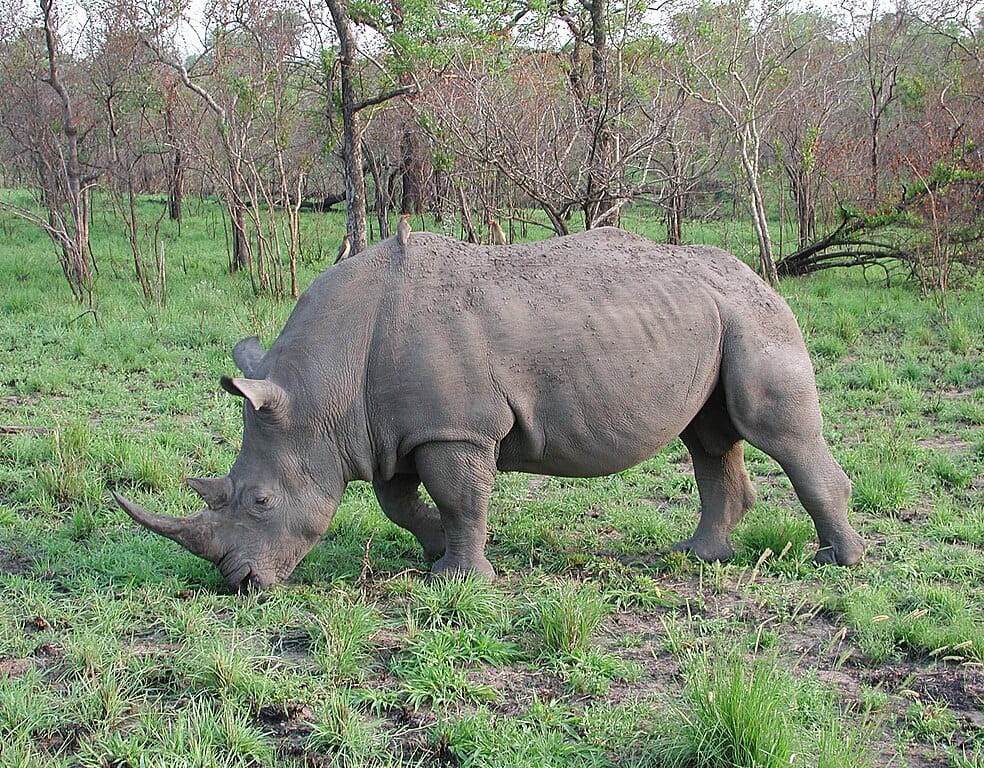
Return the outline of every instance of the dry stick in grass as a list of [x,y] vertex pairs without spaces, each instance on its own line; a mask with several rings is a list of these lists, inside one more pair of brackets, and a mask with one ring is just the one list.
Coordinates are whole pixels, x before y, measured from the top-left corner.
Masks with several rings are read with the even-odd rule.
[[373,536],[371,533],[365,545],[362,561],[359,578],[360,585],[365,585],[371,580],[373,573],[370,561],[370,548],[373,540]]
[[20,425],[0,425],[0,434],[12,434],[29,433],[46,434],[52,431],[51,427]]
[[745,586],[749,586],[758,576],[760,568],[769,557],[774,554],[770,548],[766,548],[761,555],[753,568],[748,580],[745,582]]
[[768,617],[757,626],[756,637],[754,647],[754,652],[758,652],[760,645],[763,631],[765,630],[766,626],[774,621],[774,617]]
[[957,654],[956,652],[973,646],[974,640],[966,640],[951,646],[943,646],[930,652],[931,656],[941,654],[946,651],[951,651],[948,655],[942,656],[941,661],[950,661],[959,662],[966,661],[967,657],[961,654]]
[[416,575],[425,576],[429,575],[429,571],[411,567],[402,570],[384,579],[377,583],[379,585],[386,585],[391,583],[404,576],[411,575]]
[[90,308],[91,309],[87,309],[78,315],[68,322],[69,325],[74,323],[81,319],[81,318],[91,314],[95,320],[98,326],[99,324],[100,326],[98,314],[95,310]]
[[826,648],[826,655],[831,655],[837,651],[840,652],[833,665],[833,669],[841,669],[854,654],[853,649],[849,646],[845,649],[840,651],[842,645],[846,640],[848,633],[848,627],[844,626],[832,637]]

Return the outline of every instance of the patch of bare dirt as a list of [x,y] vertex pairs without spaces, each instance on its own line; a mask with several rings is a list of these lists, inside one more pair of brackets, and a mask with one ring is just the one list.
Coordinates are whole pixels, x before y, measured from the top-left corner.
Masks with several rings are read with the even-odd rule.
[[40,395],[23,396],[11,395],[0,398],[0,402],[5,407],[9,407],[33,405],[39,403],[41,399]]
[[957,666],[947,665],[922,665],[915,663],[900,663],[891,665],[885,665],[861,673],[861,678],[870,685],[879,687],[886,691],[911,699],[929,702],[943,702],[959,717],[961,713],[977,727],[984,727],[984,668],[974,665]]
[[[657,614],[639,614],[628,612],[621,612],[613,616],[609,625],[609,637],[607,642],[602,639],[607,651],[641,666],[644,672],[638,680],[626,683],[614,682],[610,684],[608,693],[605,697],[606,702],[617,704],[627,700],[654,697],[669,691],[679,690],[682,683],[682,670],[678,659],[670,653],[661,650],[663,629]],[[624,637],[635,636],[639,638],[639,644],[632,647],[624,647]]]
[[948,388],[940,391],[939,394],[942,398],[952,400],[966,398],[971,396],[975,393],[975,389]]
[[916,440],[915,445],[921,448],[944,451],[955,452],[962,452],[970,450],[973,447],[971,443],[955,435],[947,434],[938,434]]
[[34,561],[33,557],[25,552],[21,551],[16,543],[6,542],[0,549],[0,574],[24,575],[31,572]]
[[35,665],[33,659],[0,659],[0,678],[15,678],[23,675]]

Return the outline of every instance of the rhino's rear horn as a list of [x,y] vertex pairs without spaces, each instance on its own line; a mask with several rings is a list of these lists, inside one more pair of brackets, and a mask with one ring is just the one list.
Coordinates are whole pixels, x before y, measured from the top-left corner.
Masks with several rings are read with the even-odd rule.
[[186,478],[186,482],[205,502],[210,509],[217,509],[228,503],[232,493],[232,484],[228,476],[213,478],[198,478],[190,477]]
[[149,512],[114,491],[112,494],[119,506],[134,520],[145,527],[176,542],[194,554],[210,560],[209,543],[211,539],[207,521],[203,519],[203,513],[187,518],[180,518],[158,515]]
[[234,362],[244,375],[251,378],[256,376],[258,368],[262,361],[265,354],[257,336],[252,336],[239,341],[233,349],[232,354]]

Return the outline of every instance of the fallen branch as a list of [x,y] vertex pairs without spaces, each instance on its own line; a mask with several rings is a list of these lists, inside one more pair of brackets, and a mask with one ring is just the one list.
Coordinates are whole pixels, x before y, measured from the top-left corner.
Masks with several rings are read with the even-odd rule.
[[16,425],[0,425],[0,434],[16,434],[27,433],[44,434],[52,432],[52,428],[40,426]]

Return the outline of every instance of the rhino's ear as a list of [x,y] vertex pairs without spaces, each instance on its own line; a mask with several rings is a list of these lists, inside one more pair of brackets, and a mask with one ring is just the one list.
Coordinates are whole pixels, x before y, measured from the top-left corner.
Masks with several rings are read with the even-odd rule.
[[255,376],[257,370],[265,354],[257,336],[252,336],[242,340],[235,345],[232,352],[233,359],[236,365],[247,377],[251,377]]
[[210,509],[218,509],[229,501],[232,489],[230,479],[226,476],[214,478],[198,478],[190,477],[186,478],[186,482],[194,491],[200,495]]
[[287,393],[277,384],[266,379],[231,378],[223,375],[220,381],[222,387],[231,394],[247,399],[258,412],[268,415],[281,417],[286,415],[289,399]]

